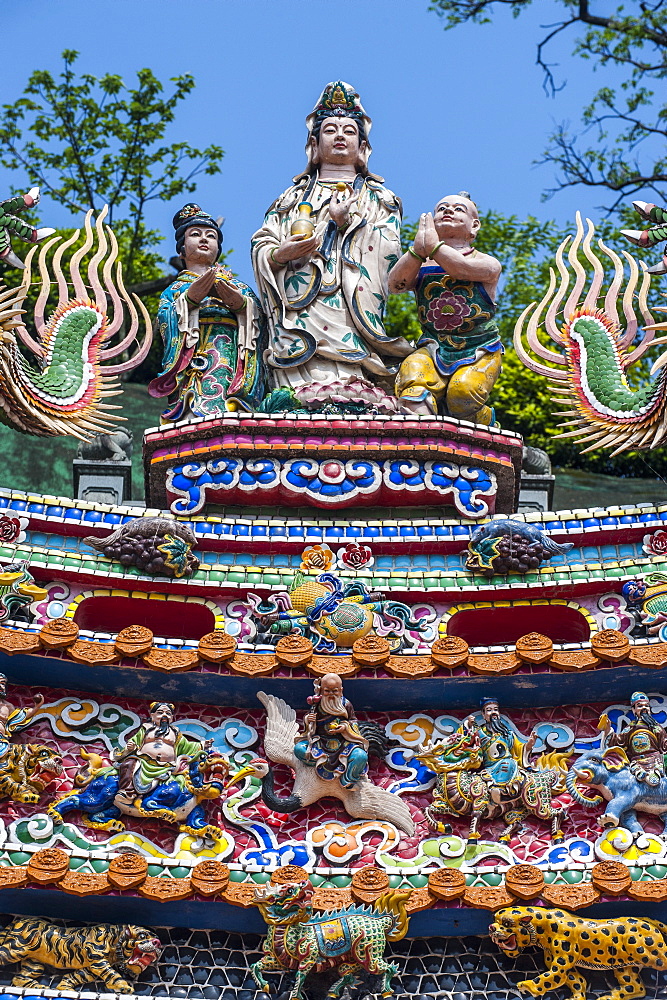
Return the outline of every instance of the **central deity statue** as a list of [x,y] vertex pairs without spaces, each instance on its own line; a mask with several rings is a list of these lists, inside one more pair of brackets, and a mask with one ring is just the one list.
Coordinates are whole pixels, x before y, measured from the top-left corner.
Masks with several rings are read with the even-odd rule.
[[370,120],[352,86],[339,81],[328,84],[307,120],[307,168],[269,208],[262,228],[252,236],[253,263],[259,292],[269,323],[269,347],[266,353],[272,387],[297,387],[350,379],[362,379],[385,384],[386,390],[393,392],[391,373],[412,348],[403,338],[387,336],[383,325],[389,270],[400,255],[401,203],[379,178],[368,171]]

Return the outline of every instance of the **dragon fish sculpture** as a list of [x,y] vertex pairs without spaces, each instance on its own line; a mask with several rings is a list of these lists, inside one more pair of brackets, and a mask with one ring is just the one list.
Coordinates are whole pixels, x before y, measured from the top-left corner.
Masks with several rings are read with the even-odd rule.
[[[603,262],[593,249],[594,224],[587,219],[587,234],[577,213],[575,237],[568,237],[558,248],[555,259],[560,281],[551,267],[549,288],[540,302],[528,305],[515,324],[514,343],[517,355],[529,369],[548,378],[556,395],[554,399],[566,407],[554,415],[571,418],[559,425],[566,429],[557,437],[570,437],[587,446],[584,452],[599,448],[613,448],[612,455],[628,450],[644,450],[657,447],[667,436],[667,350],[653,364],[650,375],[659,374],[655,380],[633,390],[627,379],[629,368],[644,358],[649,348],[667,342],[667,338],[655,338],[655,330],[667,328],[667,323],[656,324],[647,303],[651,274],[642,262],[641,269],[629,252],[621,251],[630,271],[624,286],[625,266],[619,255],[598,239],[598,249],[612,268],[611,281],[606,280]],[[546,346],[540,336],[543,329],[559,350]],[[625,326],[619,320],[618,305],[622,308]],[[640,330],[635,305],[644,323]]]
[[[0,284],[0,421],[24,433],[40,436],[70,435],[88,441],[94,433],[112,430],[119,418],[109,412],[121,408],[104,401],[120,392],[119,373],[133,369],[144,360],[152,342],[150,315],[137,295],[130,296],[124,287],[117,241],[111,229],[103,224],[108,211],[106,206],[93,222],[92,211],[86,214],[83,243],[73,251],[66,276],[63,261],[64,253],[79,242],[80,229],[65,241],[60,235],[32,248],[26,257],[21,284],[9,289]],[[33,286],[31,265],[38,250],[39,288],[33,316],[34,336],[23,323],[24,305]],[[114,365],[106,363],[137,347],[132,357]],[[53,277],[57,284],[57,304],[48,303]],[[86,281],[80,272],[84,258],[88,258]],[[144,340],[139,340],[140,316]],[[45,320],[47,307],[53,310]],[[55,248],[51,261],[48,255]]]

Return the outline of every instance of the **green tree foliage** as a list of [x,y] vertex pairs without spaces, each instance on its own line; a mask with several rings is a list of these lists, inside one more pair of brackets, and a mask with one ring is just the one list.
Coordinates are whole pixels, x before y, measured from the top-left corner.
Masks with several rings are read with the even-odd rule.
[[[641,192],[644,199],[665,202],[667,195],[667,103],[663,84],[656,95],[655,85],[667,77],[667,0],[644,0],[621,4],[601,3],[605,14],[592,13],[588,0],[558,0],[563,12],[562,20],[545,28],[545,34],[537,46],[537,63],[544,71],[544,88],[551,95],[563,87],[556,79],[548,59],[549,45],[557,35],[575,32],[572,41],[574,54],[595,62],[599,68],[613,68],[615,81],[621,76],[620,86],[603,86],[582,110],[582,134],[571,134],[565,125],[558,126],[551,137],[543,159],[558,168],[556,186],[547,195],[563,188],[579,185],[605,190],[613,195],[609,210],[615,210]],[[515,18],[525,12],[534,0],[432,0],[430,8],[443,17],[447,30],[463,23],[488,23],[498,9],[509,9]]]
[[[653,472],[667,476],[667,448],[659,449],[647,454],[622,454],[612,459],[608,452],[600,450],[584,455],[570,439],[558,437],[558,419],[551,414],[563,407],[550,401],[551,395],[547,381],[524,366],[512,347],[514,327],[518,318],[527,305],[541,297],[548,286],[549,268],[553,267],[556,250],[567,236],[574,233],[574,225],[563,228],[552,220],[543,221],[531,216],[524,219],[489,211],[481,215],[481,227],[476,247],[497,257],[503,265],[496,316],[505,348],[502,372],[491,399],[502,427],[522,433],[526,443],[547,450],[554,465],[620,476],[650,477]],[[390,297],[386,326],[392,335],[402,334],[415,342],[420,332],[414,296],[410,294]],[[613,222],[605,220],[596,226],[596,236],[618,253],[629,247]],[[648,379],[650,364],[664,347],[659,347],[653,353],[650,361],[632,367],[628,374],[630,384],[636,386]],[[664,305],[660,279],[654,280],[650,300],[652,307]],[[406,222],[402,231],[403,249],[412,244],[417,223]]]
[[160,275],[160,256],[155,250],[161,235],[145,226],[146,207],[154,200],[166,201],[195,190],[195,178],[202,173],[219,173],[223,150],[215,144],[199,150],[185,141],[165,143],[165,131],[174,120],[178,107],[196,85],[191,75],[171,78],[172,92],[165,96],[163,85],[148,68],[139,70],[135,87],[127,86],[118,74],[92,75],[75,73],[76,51],[63,51],[63,72],[57,77],[42,69],[31,73],[22,97],[11,104],[3,104],[0,115],[0,165],[20,173],[75,215],[92,208],[97,213],[105,203],[109,205],[109,220],[121,244],[126,283],[131,285]]

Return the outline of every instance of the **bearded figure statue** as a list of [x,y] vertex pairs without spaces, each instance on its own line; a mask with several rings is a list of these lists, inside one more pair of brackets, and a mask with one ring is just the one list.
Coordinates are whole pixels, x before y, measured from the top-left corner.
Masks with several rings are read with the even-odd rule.
[[252,254],[257,286],[269,323],[269,345],[266,355],[271,386],[297,390],[304,387],[375,383],[393,393],[393,372],[412,349],[405,339],[386,335],[383,320],[388,291],[388,272],[400,255],[401,202],[367,166],[371,149],[368,138],[371,121],[351,85],[339,81],[328,84],[307,120],[307,168],[269,208],[262,228],[252,237]]
[[352,704],[344,695],[340,677],[335,674],[326,674],[316,686],[317,694],[310,700],[313,706],[304,719],[304,731],[298,734],[293,753],[303,763],[316,768],[318,775],[326,780],[338,778],[342,786],[350,789],[368,769],[368,741],[360,731]]

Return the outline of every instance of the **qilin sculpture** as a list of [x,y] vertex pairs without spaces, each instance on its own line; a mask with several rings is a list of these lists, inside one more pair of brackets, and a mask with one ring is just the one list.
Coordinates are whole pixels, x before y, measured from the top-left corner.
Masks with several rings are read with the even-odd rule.
[[441,741],[419,747],[414,757],[436,774],[436,784],[432,803],[426,808],[425,813],[429,825],[440,833],[450,833],[450,828],[442,819],[447,816],[471,816],[467,841],[474,843],[480,838],[479,825],[481,820],[502,817],[506,827],[497,839],[506,843],[528,815],[532,815],[551,822],[551,836],[557,843],[563,839],[562,826],[566,813],[566,806],[553,798],[565,789],[565,761],[569,754],[550,753],[541,755],[534,765],[531,761],[531,752],[536,740],[536,733],[526,737],[519,736],[500,713],[496,699],[482,699],[482,716],[469,716],[459,730]]
[[[578,214],[576,236],[565,240],[556,252],[556,265],[561,279],[557,289],[556,275],[551,268],[549,287],[541,301],[528,305],[515,324],[514,341],[517,354],[525,365],[548,379],[559,403],[565,407],[556,414],[570,419],[558,425],[566,429],[558,436],[575,438],[588,451],[601,447],[613,449],[613,455],[629,449],[644,450],[657,447],[667,435],[667,352],[663,352],[653,364],[650,374],[659,373],[657,379],[635,390],[628,385],[627,371],[645,356],[649,348],[665,342],[663,338],[654,340],[654,331],[666,327],[655,323],[648,306],[650,275],[645,268],[641,281],[638,265],[631,255],[622,251],[630,272],[624,287],[624,267],[621,258],[599,240],[598,247],[613,269],[601,308],[598,304],[605,282],[604,264],[591,246],[595,226],[588,220],[586,236]],[[538,335],[541,325],[558,349],[545,346]],[[617,313],[621,295],[624,329]],[[640,333],[635,304],[645,325]],[[578,254],[583,255],[592,272],[590,277]],[[569,243],[567,262],[563,258]]]
[[[262,779],[262,796],[266,806],[279,813],[290,813],[306,807],[326,796],[338,798],[353,818],[385,819],[412,836],[414,824],[409,807],[395,794],[375,785],[368,777],[368,761],[371,754],[383,758],[390,746],[382,730],[372,723],[357,723],[350,702],[343,697],[342,684],[338,675],[327,675],[322,679],[320,692],[316,694],[301,731],[294,709],[281,699],[263,692],[257,694],[267,711],[264,750],[268,760],[256,757],[233,776],[236,783],[246,774]],[[294,772],[294,785],[290,795],[282,798],[275,793],[273,771],[268,761],[287,765]]]
[[210,748],[210,741],[201,742],[186,736],[174,725],[174,705],[156,701],[149,706],[149,719],[129,737],[124,747],[116,748],[113,762],[107,762],[97,754],[80,751],[87,764],[74,779],[77,789],[65,793],[49,806],[48,812],[55,823],[62,823],[68,814],[75,811],[82,812],[84,826],[118,832],[125,829],[121,815],[163,820],[205,841],[220,839],[221,829],[207,822],[205,801],[219,799],[223,794],[229,771],[228,759]]
[[[115,419],[110,412],[119,408],[104,401],[121,390],[116,376],[137,366],[147,355],[152,338],[150,318],[139,297],[129,295],[124,286],[117,242],[110,227],[102,225],[108,209],[103,209],[92,226],[92,211],[86,215],[83,244],[73,252],[66,276],[62,255],[79,242],[78,229],[67,241],[57,236],[42,245],[38,259],[40,276],[39,293],[33,315],[34,335],[30,333],[21,316],[32,284],[32,265],[37,246],[27,254],[21,285],[8,289],[0,288],[0,420],[18,431],[40,436],[72,435],[83,440],[114,427]],[[143,339],[130,359],[111,364],[107,363],[132,349],[138,342],[140,315],[144,325]],[[58,301],[49,318],[45,318],[53,275],[57,283]],[[92,251],[85,281],[81,271],[83,259]],[[50,266],[47,257],[55,247]]]
[[537,906],[515,906],[498,909],[489,930],[490,938],[508,957],[517,958],[526,947],[542,948],[547,971],[533,979],[520,981],[516,985],[519,991],[537,997],[562,987],[569,990],[574,1000],[586,1000],[587,982],[579,969],[607,969],[613,973],[618,983],[618,987],[606,996],[615,1000],[625,1000],[645,996],[646,990],[640,976],[640,970],[648,968],[659,970],[667,969],[667,925],[656,920],[624,916],[603,920],[584,919],[568,911]]
[[151,931],[136,925],[120,925],[98,924],[88,927],[61,927],[33,917],[16,917],[7,927],[0,931],[0,964],[20,963],[20,972],[13,977],[12,986],[41,992],[44,988],[39,978],[50,970],[68,970],[57,983],[57,990],[76,991],[87,984],[101,982],[108,992],[131,993],[133,988],[122,972],[136,976],[158,959],[162,948],[160,940]]
[[634,834],[643,834],[643,829],[637,817],[637,811],[657,816],[667,831],[667,779],[664,756],[667,746],[667,731],[654,716],[647,695],[639,690],[631,696],[631,720],[615,733],[606,712],[600,719],[599,727],[603,733],[603,743],[600,749],[588,751],[580,755],[570,767],[566,778],[568,791],[579,804],[595,808],[606,800],[606,807],[599,819],[600,826],[607,828],[622,827]]
[[411,891],[390,891],[379,897],[371,907],[356,906],[313,915],[311,901],[313,890],[309,881],[283,885],[255,887],[255,901],[269,929],[263,946],[264,956],[251,966],[252,977],[263,992],[269,992],[269,985],[264,976],[265,972],[295,971],[296,979],[288,995],[289,1000],[300,1000],[305,979],[311,971],[320,972],[333,966],[340,976],[328,990],[327,996],[333,1000],[340,997],[344,989],[358,984],[362,972],[382,977],[381,996],[386,997],[393,995],[392,980],[399,968],[385,960],[384,953],[387,943],[401,940],[407,932],[409,921],[405,906]]

